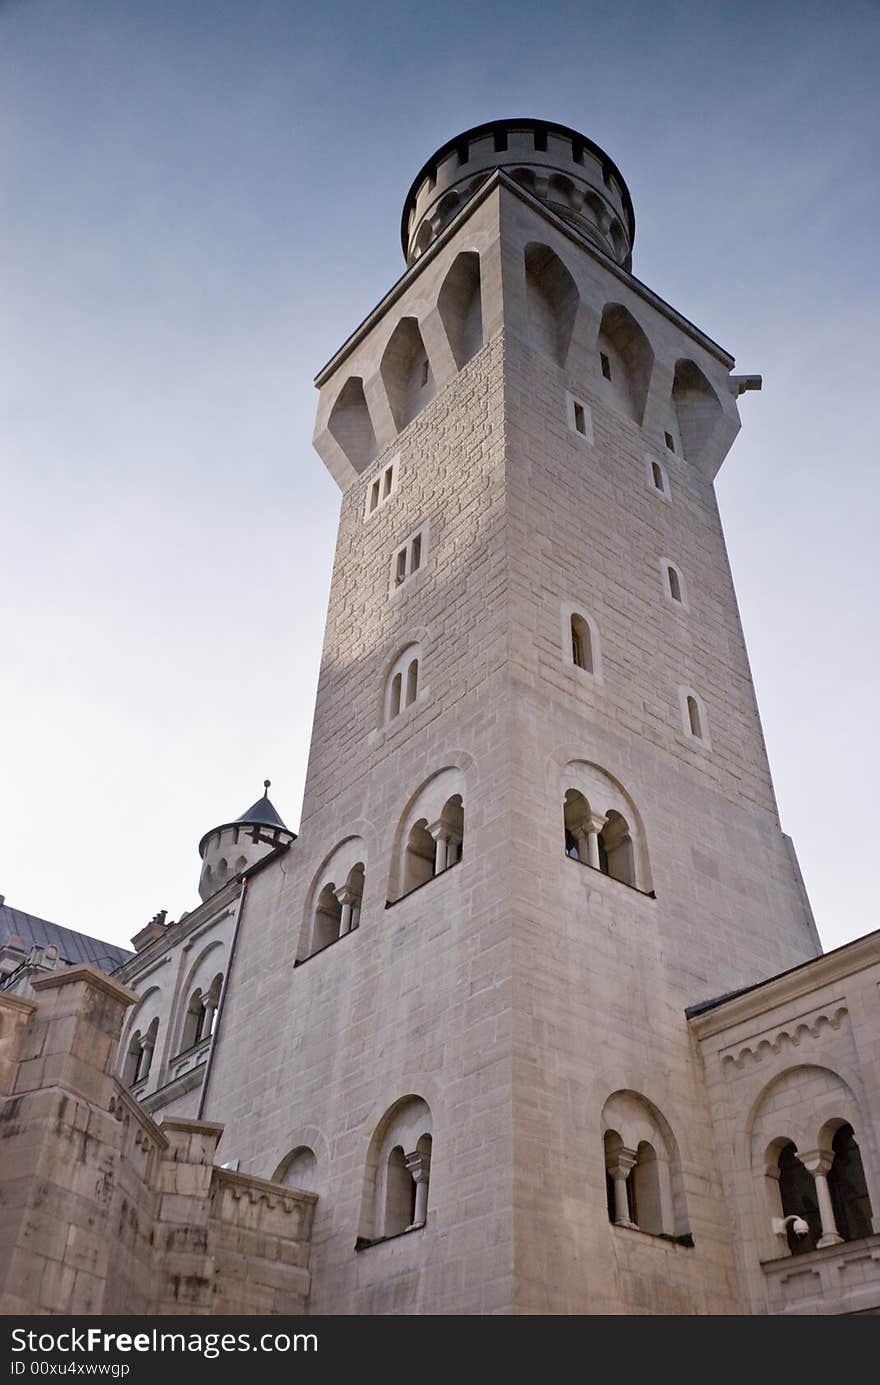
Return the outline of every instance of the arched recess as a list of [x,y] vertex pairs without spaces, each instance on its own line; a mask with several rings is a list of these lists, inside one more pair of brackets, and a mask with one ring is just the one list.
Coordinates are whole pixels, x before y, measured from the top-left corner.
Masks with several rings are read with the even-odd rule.
[[328,429],[358,474],[365,470],[377,455],[376,439],[363,388],[363,382],[360,377],[352,376],[346,381],[333,406],[328,419]]
[[[603,1107],[601,1121],[606,1173],[621,1183],[626,1179],[630,1222],[647,1233],[681,1237],[690,1232],[678,1144],[671,1126],[659,1108],[642,1093],[622,1089],[610,1095]],[[612,1220],[624,1220],[612,1215],[614,1204],[609,1189],[609,1214]]]
[[127,1017],[120,1042],[118,1067],[122,1069],[132,1036],[136,1029],[142,1034],[147,1032],[153,1020],[159,1016],[163,1008],[161,988],[157,986],[152,986],[144,992]]
[[433,774],[410,799],[398,823],[389,882],[389,900],[394,901],[431,879],[449,866],[457,863],[463,852],[466,793],[464,772],[457,767],[448,766]]
[[172,1045],[169,1052],[175,1056],[183,1051],[182,1044],[183,1033],[187,1018],[187,1011],[194,992],[198,989],[202,995],[207,995],[216,976],[222,976],[226,969],[226,943],[220,939],[215,939],[204,948],[190,968],[183,984],[178,991],[176,1012],[172,1024]]
[[[565,764],[560,772],[559,786],[562,803],[566,853],[645,893],[651,893],[653,887],[643,822],[633,800],[616,779],[601,767],[586,761],[574,760]],[[587,838],[591,830],[596,832],[599,859]]]
[[560,366],[565,366],[580,299],[575,280],[558,255],[546,245],[531,243],[526,246],[524,255],[530,341]]
[[359,1224],[359,1242],[369,1242],[423,1226],[427,1211],[432,1145],[432,1118],[429,1106],[421,1096],[411,1094],[401,1098],[392,1105],[376,1126],[367,1151]]
[[464,251],[457,256],[445,278],[438,297],[438,309],[456,365],[460,370],[482,347],[481,284],[479,255],[472,251]]
[[428,356],[417,320],[413,317],[403,317],[396,326],[382,356],[380,370],[396,427],[399,431],[406,427],[436,394],[436,385]]
[[632,314],[620,303],[605,305],[601,321],[598,339],[602,377],[605,394],[619,410],[641,425],[643,420],[654,361],[654,353],[647,336]]
[[415,641],[403,646],[386,671],[382,693],[382,703],[380,711],[380,724],[387,725],[417,700],[423,677],[423,659],[421,645]]
[[318,1160],[314,1150],[309,1145],[298,1145],[282,1160],[271,1180],[302,1191],[317,1192],[319,1184],[319,1171]]
[[301,961],[319,951],[345,933],[353,931],[359,926],[367,859],[367,844],[361,836],[351,835],[338,843],[326,856],[313,879],[307,895],[296,960]]
[[[850,1082],[839,1072],[817,1064],[799,1064],[786,1068],[770,1079],[757,1096],[745,1121],[746,1148],[751,1167],[754,1215],[761,1258],[771,1258],[785,1252],[785,1244],[773,1230],[772,1219],[794,1215],[803,1216],[810,1228],[809,1236],[798,1239],[792,1231],[784,1233],[788,1248],[794,1255],[815,1247],[822,1229],[813,1170],[823,1170],[829,1177],[835,1156],[834,1139],[841,1128],[854,1131],[860,1142],[869,1145],[862,1172],[875,1159],[870,1124],[863,1115],[863,1105]],[[826,1164],[818,1164],[813,1156],[825,1154]],[[804,1166],[813,1184],[803,1178]]]
[[723,412],[718,396],[706,377],[692,360],[682,359],[676,363],[673,383],[672,398],[684,457],[693,462],[699,462]]

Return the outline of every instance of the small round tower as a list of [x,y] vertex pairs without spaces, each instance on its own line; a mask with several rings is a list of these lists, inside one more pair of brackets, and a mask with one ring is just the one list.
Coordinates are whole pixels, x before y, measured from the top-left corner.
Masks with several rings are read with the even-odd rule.
[[464,205],[494,171],[502,168],[510,177],[592,240],[600,249],[628,271],[631,267],[635,222],[631,199],[622,175],[607,154],[584,135],[562,124],[525,118],[493,121],[463,132],[437,150],[417,174],[404,202],[401,235],[404,254],[408,267],[429,247]]
[[202,861],[199,889],[200,898],[204,901],[214,894],[233,877],[259,860],[280,845],[286,845],[296,839],[296,835],[287,828],[268,796],[268,790],[271,785],[268,779],[264,783],[264,794],[237,819],[213,828],[203,836],[199,844],[199,851]]

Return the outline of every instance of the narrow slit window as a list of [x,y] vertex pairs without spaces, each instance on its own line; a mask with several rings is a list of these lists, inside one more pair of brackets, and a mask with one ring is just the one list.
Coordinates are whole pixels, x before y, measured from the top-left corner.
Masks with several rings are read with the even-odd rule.
[[390,707],[390,715],[392,718],[398,715],[401,709],[401,697],[402,677],[402,673],[397,673],[392,681]]
[[384,473],[383,482],[383,498],[386,498],[390,495],[391,491],[393,476],[393,468],[389,467]]
[[585,415],[583,405],[575,401],[574,406],[574,416],[575,428],[578,433],[582,435],[586,435]]
[[675,452],[675,448],[673,436],[667,431],[665,434],[665,444],[668,450],[674,453]]
[[699,708],[696,700],[692,695],[688,695],[686,701],[687,713],[690,732],[693,736],[699,739],[703,739],[702,724]]
[[508,137],[506,129],[496,129],[493,133],[494,152],[507,152],[508,148]]
[[418,677],[419,667],[418,660],[413,660],[410,664],[407,673],[406,700],[406,707],[410,706],[416,699],[418,694]]
[[427,386],[429,378],[429,363],[427,358],[422,361],[420,380],[421,387]]
[[657,490],[663,492],[665,488],[663,480],[663,473],[659,463],[656,460],[651,463],[653,483]]
[[395,584],[399,586],[403,583],[407,575],[406,568],[407,556],[406,549],[402,548],[397,554],[395,574]]
[[412,541],[409,570],[411,574],[416,572],[420,568],[421,562],[421,555],[422,541],[421,534],[417,534]]
[[371,513],[377,508],[380,497],[380,481],[377,479],[373,484],[371,488],[369,508]]
[[682,603],[682,594],[680,578],[676,568],[670,565],[667,568],[667,573],[669,592],[672,599],[678,603]]
[[600,351],[600,357],[602,374],[605,379],[610,381],[612,377],[610,361],[606,353]]
[[572,661],[574,665],[588,672],[593,672],[593,665],[592,644],[590,628],[586,620],[578,614],[574,614],[571,618]]

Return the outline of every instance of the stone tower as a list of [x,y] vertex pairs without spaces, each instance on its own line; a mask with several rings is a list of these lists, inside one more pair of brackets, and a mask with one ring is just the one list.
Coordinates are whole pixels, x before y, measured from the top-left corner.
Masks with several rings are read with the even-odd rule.
[[791,846],[780,827],[712,482],[738,430],[737,395],[760,381],[731,375],[732,356],[631,275],[634,213],[624,180],[607,155],[573,129],[534,120],[505,120],[475,128],[442,146],[417,176],[403,206],[405,273],[319,374],[316,446],[343,495],[300,838],[250,879],[204,1116],[226,1123],[220,1156],[255,1174],[318,1192],[311,1263],[313,1313],[688,1313],[741,1311],[703,1071],[684,1009],[813,958],[819,945]]

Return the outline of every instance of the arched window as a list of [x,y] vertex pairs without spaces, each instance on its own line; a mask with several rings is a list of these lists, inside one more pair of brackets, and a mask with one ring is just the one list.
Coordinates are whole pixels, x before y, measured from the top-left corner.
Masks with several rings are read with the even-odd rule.
[[577,667],[591,673],[593,672],[593,662],[592,641],[590,628],[582,615],[575,613],[571,617],[570,625],[571,633],[572,662]]
[[607,1100],[602,1113],[603,1139],[608,1215],[612,1222],[656,1235],[690,1237],[677,1143],[667,1121],[655,1105],[635,1091],[619,1091]]
[[411,799],[401,817],[396,835],[389,884],[388,902],[396,901],[460,861],[463,853],[464,827],[464,775],[458,768],[446,767],[429,778]]
[[419,662],[417,658],[413,658],[410,663],[407,670],[407,677],[405,705],[408,707],[416,700],[418,692],[418,680]]
[[318,896],[315,914],[312,951],[317,952],[337,940],[340,935],[342,912],[342,907],[337,896],[335,885],[331,882],[325,885]]
[[806,1222],[809,1228],[808,1235],[797,1235],[790,1222],[786,1227],[786,1236],[789,1248],[793,1255],[804,1253],[815,1249],[822,1234],[822,1226],[816,1190],[815,1181],[799,1158],[794,1143],[789,1141],[779,1150],[778,1163],[779,1195],[783,1218],[796,1217]]
[[123,1065],[122,1082],[129,1087],[133,1086],[138,1079],[138,1069],[141,1059],[141,1030],[136,1030],[131,1036]]
[[628,821],[617,809],[597,812],[581,791],[571,788],[565,792],[563,819],[566,855],[628,885],[638,888],[634,847]]
[[185,1014],[181,1042],[180,1052],[184,1052],[194,1047],[210,1036],[213,1029],[222,989],[222,974],[217,974],[204,992],[198,986],[192,993]]
[[686,700],[688,719],[689,732],[698,739],[702,739],[702,723],[699,708],[696,700],[693,695],[688,695]]
[[582,607],[571,604],[563,603],[561,607],[561,625],[563,661],[568,666],[589,674],[598,682],[602,681],[601,649],[597,622]]
[[418,1096],[408,1096],[396,1103],[379,1122],[370,1143],[365,1173],[358,1241],[359,1250],[379,1240],[422,1228],[427,1218],[432,1147],[431,1114],[427,1104]]
[[846,1241],[858,1239],[874,1234],[872,1210],[859,1148],[852,1125],[842,1124],[835,1132],[832,1142],[833,1161],[827,1178],[838,1232]]
[[635,885],[633,846],[629,825],[625,818],[617,810],[610,809],[606,815],[604,825],[598,836],[600,867],[610,877],[629,885]]
[[656,1151],[650,1142],[643,1140],[638,1144],[636,1162],[631,1173],[633,1218],[639,1229],[651,1234],[662,1234],[664,1230],[659,1167]]
[[386,676],[384,704],[384,719],[386,724],[394,720],[401,712],[415,703],[418,699],[421,650],[417,644],[411,644],[404,648],[394,661]]
[[701,742],[708,749],[711,745],[707,718],[704,705],[701,698],[693,689],[681,688],[679,692],[682,720],[682,728],[686,736],[693,740]]
[[403,881],[403,894],[408,893],[459,861],[463,851],[464,817],[461,795],[453,795],[443,806],[439,818],[429,825],[423,817],[414,823],[408,835],[405,853]]
[[201,988],[196,988],[190,996],[185,1015],[181,1043],[181,1052],[185,1052],[200,1042],[203,1035],[205,1016]]

